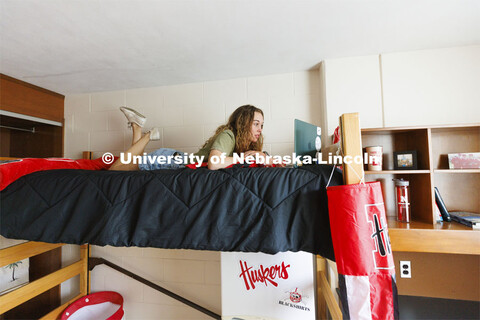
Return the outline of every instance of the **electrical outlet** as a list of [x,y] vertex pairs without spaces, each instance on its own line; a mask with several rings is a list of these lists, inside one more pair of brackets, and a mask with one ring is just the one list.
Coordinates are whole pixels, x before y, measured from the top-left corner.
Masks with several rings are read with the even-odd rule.
[[411,261],[400,261],[400,277],[403,278],[411,278]]

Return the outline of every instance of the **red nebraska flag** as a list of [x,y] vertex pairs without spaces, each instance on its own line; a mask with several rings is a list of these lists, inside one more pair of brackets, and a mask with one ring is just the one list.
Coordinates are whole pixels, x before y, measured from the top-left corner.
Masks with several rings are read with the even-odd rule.
[[398,319],[398,299],[395,278],[395,270],[389,236],[383,199],[380,182],[372,182],[363,184],[336,186],[327,188],[330,222],[336,262],[339,275],[339,281],[340,293],[345,317],[351,319]]

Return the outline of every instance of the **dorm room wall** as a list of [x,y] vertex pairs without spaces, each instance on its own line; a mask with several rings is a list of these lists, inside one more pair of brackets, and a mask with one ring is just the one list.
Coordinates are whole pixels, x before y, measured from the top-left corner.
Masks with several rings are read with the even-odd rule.
[[[236,107],[245,104],[254,104],[265,112],[265,150],[273,154],[287,155],[293,153],[293,118],[320,125],[321,120],[318,70],[264,76],[149,88],[131,89],[117,91],[67,95],[65,101],[65,157],[79,158],[83,150],[92,150],[95,156],[100,156],[107,151],[117,155],[131,145],[131,131],[127,128],[126,119],[117,107],[125,105],[135,108],[148,117],[146,127],[161,127],[161,140],[149,142],[147,152],[160,147],[172,147],[188,152],[195,152],[214,131],[218,125],[223,124]],[[216,312],[221,314],[220,267],[220,254],[215,252],[184,250],[170,250],[147,248],[119,248],[93,246],[92,256],[101,256],[154,282],[160,284]],[[208,317],[165,296],[106,267],[99,266],[92,273],[92,291],[109,290],[119,291],[124,297],[127,319],[208,319]],[[76,291],[74,281],[61,287],[65,299]],[[74,245],[64,249],[64,261],[74,260],[76,254]]]

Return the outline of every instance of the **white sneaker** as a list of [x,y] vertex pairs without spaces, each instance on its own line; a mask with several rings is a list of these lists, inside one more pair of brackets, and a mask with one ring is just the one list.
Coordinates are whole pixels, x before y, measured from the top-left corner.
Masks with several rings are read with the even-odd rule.
[[134,123],[138,125],[139,127],[143,127],[146,121],[146,117],[135,110],[127,107],[122,107],[119,109],[123,112],[126,117],[128,121],[129,127],[131,127],[131,124]]
[[150,136],[150,140],[153,141],[160,140],[161,136],[161,134],[159,128],[152,128],[149,132]]

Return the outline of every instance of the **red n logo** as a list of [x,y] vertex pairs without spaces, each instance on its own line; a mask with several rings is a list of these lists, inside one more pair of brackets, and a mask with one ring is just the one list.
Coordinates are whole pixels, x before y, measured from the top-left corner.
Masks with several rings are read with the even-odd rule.
[[365,205],[366,217],[367,221],[370,225],[371,237],[373,244],[373,248],[372,252],[375,269],[393,269],[394,265],[387,225],[385,217],[384,204],[380,202],[380,204]]

